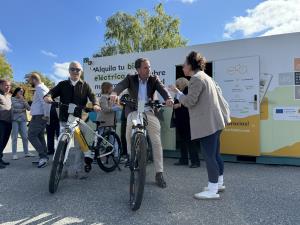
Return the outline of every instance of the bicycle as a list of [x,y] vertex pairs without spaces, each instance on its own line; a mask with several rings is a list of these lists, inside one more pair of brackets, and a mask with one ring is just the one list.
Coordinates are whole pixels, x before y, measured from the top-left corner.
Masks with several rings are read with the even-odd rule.
[[151,143],[149,138],[147,134],[146,126],[148,125],[148,121],[146,113],[144,108],[148,106],[154,109],[160,109],[165,105],[157,101],[151,101],[147,103],[139,100],[136,108],[136,102],[131,99],[123,99],[122,102],[133,106],[137,109],[137,114],[136,118],[132,120],[133,124],[132,128],[131,147],[131,153],[129,166],[130,170],[130,206],[133,211],[135,211],[139,209],[141,205],[143,197],[145,183],[146,177],[146,166],[150,156],[151,156]]
[[[78,141],[81,150],[85,155],[85,171],[88,172],[91,170],[91,163],[95,158],[99,166],[102,169],[106,172],[110,172],[114,170],[118,165],[119,160],[115,159],[113,160],[115,164],[111,167],[110,165],[109,167],[100,159],[115,154],[114,146],[109,140],[98,133],[98,130],[95,131],[81,119],[73,115],[76,109],[80,109],[89,112],[93,110],[86,107],[81,107],[74,104],[65,104],[58,102],[52,102],[57,106],[55,107],[61,106],[68,107],[68,120],[65,125],[63,131],[60,135],[58,139],[58,144],[54,154],[53,159],[52,167],[50,172],[49,187],[49,192],[53,194],[57,191],[58,185],[59,184],[63,168],[68,158],[70,148],[70,144],[73,137]],[[82,134],[80,130],[79,125],[80,125],[91,131],[94,135],[93,145],[89,146],[85,138]]]
[[[114,150],[112,154],[110,154],[103,156],[98,155],[98,153],[95,154],[95,159],[96,159],[99,166],[103,171],[107,172],[111,172],[115,170],[118,167],[119,170],[121,170],[118,166],[120,162],[121,156],[122,155],[121,140],[117,133],[116,132],[116,124],[113,126],[108,126],[100,127],[101,122],[96,122],[97,124],[97,130],[96,128],[97,133],[107,140],[114,146]],[[100,142],[100,144],[99,148],[104,148],[102,147]],[[106,149],[107,152],[110,149]]]

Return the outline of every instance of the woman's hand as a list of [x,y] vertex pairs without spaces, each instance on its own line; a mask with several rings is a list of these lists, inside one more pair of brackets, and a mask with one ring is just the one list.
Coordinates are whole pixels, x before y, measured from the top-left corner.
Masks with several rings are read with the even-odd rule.
[[174,85],[169,85],[168,88],[168,90],[175,93],[175,94],[179,92],[179,89]]
[[174,109],[177,109],[181,107],[181,104],[179,103],[175,104],[173,106]]

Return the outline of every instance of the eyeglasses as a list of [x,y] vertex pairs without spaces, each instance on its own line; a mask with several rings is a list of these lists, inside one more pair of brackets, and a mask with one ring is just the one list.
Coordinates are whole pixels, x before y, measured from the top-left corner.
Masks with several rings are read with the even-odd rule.
[[82,70],[79,68],[70,68],[69,70],[72,72],[80,72]]

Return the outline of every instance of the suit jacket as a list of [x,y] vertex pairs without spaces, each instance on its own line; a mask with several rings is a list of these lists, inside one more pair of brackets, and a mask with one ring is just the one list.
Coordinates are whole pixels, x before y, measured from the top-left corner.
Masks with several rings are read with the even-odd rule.
[[[187,141],[191,140],[190,121],[189,113],[188,108],[187,108],[183,105],[180,106],[182,107],[175,109],[173,109],[175,124],[176,129],[180,136],[180,139],[183,140]],[[188,93],[188,87],[187,87],[182,91],[186,96]],[[179,102],[179,100],[175,98],[174,100],[174,104],[180,103]]]
[[[128,91],[129,97],[137,101],[138,97],[139,85],[139,78],[137,74],[134,75],[127,75],[125,79],[118,83],[114,89],[114,93],[115,91],[119,96],[126,88]],[[153,100],[154,98],[155,91],[159,91],[157,92],[162,96],[164,100],[171,99],[171,97],[168,91],[158,77],[158,76],[151,75],[148,79],[147,86],[147,98]],[[135,110],[134,108],[130,107],[126,107],[125,110],[126,117],[131,112]]]
[[189,82],[188,90],[189,90],[187,95],[183,95],[179,97],[179,101],[188,108],[189,112],[190,120],[191,138],[192,140],[208,136],[215,133],[216,131],[224,129],[225,125],[224,120],[221,109],[219,104],[218,99],[217,91],[215,87],[214,82],[210,76],[201,71],[196,74],[192,76]]

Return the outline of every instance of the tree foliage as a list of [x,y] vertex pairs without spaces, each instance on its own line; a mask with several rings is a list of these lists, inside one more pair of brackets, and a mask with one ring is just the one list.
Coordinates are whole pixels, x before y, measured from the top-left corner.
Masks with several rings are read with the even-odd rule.
[[32,99],[34,92],[34,88],[29,84],[28,79],[31,73],[34,72],[39,74],[43,83],[50,89],[51,88],[55,86],[55,82],[50,79],[46,76],[44,75],[40,72],[36,71],[33,71],[25,75],[25,82],[16,82],[12,83],[12,90],[13,92],[16,87],[22,87],[25,91],[25,99],[28,101],[32,101]]
[[145,10],[139,10],[133,15],[122,12],[118,12],[109,18],[106,22],[105,46],[101,48],[100,53],[94,55],[95,57],[136,52],[140,52],[160,49],[167,48],[171,48],[185,46],[188,41],[180,36],[179,30],[180,20],[171,16],[166,14],[161,3],[154,7],[155,14],[151,15]]
[[0,78],[3,79],[12,80],[13,76],[13,71],[10,64],[7,61],[4,54],[0,54]]

